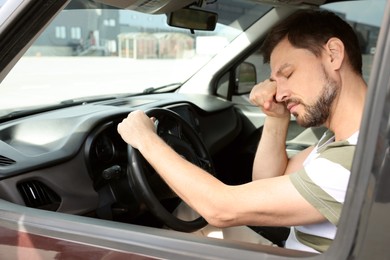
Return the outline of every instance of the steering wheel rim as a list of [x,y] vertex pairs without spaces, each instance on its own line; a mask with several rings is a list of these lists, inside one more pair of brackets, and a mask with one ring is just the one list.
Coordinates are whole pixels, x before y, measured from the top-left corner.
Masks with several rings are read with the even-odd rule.
[[[200,229],[207,225],[206,221],[203,217],[199,217],[193,220],[183,220],[178,218],[168,211],[161,203],[150,186],[146,176],[146,171],[148,164],[139,151],[128,144],[128,154],[129,158],[128,177],[131,187],[136,193],[138,198],[147,206],[151,213],[171,229],[184,232],[192,232]],[[201,167],[212,174],[214,174],[214,170],[208,152],[199,136],[193,128],[183,119],[176,113],[167,109],[156,108],[146,111],[146,113],[149,117],[154,117],[159,121],[162,119],[176,122],[178,130],[178,135],[183,134],[188,141],[192,141],[190,145],[186,145],[184,139],[171,137],[169,134],[164,136],[158,131],[159,136],[164,139],[167,143],[170,142],[171,147],[188,160]],[[178,150],[186,150],[191,149],[192,146],[193,151],[187,151],[186,155],[181,154]],[[182,142],[180,145],[180,139]]]

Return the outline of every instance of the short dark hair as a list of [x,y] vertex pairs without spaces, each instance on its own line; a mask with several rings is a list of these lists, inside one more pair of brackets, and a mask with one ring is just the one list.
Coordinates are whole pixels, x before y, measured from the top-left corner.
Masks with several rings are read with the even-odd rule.
[[323,47],[330,38],[335,37],[339,39],[343,42],[348,60],[351,66],[356,73],[362,75],[362,59],[360,47],[357,36],[350,25],[338,16],[330,11],[318,10],[302,10],[293,14],[278,24],[271,30],[263,43],[261,50],[264,57],[264,62],[269,63],[271,54],[278,43],[286,37],[293,47],[307,49],[317,56],[320,56]]

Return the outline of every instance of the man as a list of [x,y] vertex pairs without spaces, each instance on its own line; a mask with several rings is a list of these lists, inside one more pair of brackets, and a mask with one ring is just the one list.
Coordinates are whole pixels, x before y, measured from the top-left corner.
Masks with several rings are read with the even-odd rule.
[[[269,79],[255,86],[250,95],[250,101],[260,107],[267,116],[253,166],[253,181],[244,185],[234,186],[226,185],[185,160],[168,146],[156,134],[152,120],[140,111],[133,112],[118,125],[118,131],[126,142],[138,149],[145,158],[180,197],[212,225],[222,227],[245,225],[260,226],[293,226],[285,247],[316,252],[323,252],[328,248],[335,234],[349,178],[351,164],[359,130],[367,87],[361,75],[362,62],[357,38],[348,24],[331,12],[300,11],[275,27],[269,34],[262,47],[265,60],[270,62],[271,74]],[[291,113],[300,125],[307,127],[325,125],[329,130],[315,147],[310,147],[289,159],[285,150],[286,134]]]

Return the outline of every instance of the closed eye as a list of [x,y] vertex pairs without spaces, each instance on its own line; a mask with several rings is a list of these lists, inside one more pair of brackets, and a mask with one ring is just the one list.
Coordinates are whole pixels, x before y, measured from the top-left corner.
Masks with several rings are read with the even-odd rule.
[[291,64],[287,63],[285,64],[283,64],[277,71],[275,75],[276,76],[271,76],[270,80],[275,82],[276,78],[285,78],[287,79],[290,78],[293,72],[293,66]]
[[292,75],[294,73],[292,72],[288,73],[285,75],[285,78],[289,79]]

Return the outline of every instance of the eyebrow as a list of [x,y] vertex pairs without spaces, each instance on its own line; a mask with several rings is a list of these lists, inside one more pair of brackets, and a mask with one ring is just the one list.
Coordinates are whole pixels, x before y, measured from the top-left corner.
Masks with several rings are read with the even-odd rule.
[[[275,74],[278,75],[282,74],[283,70],[284,70],[289,67],[293,65],[289,63],[286,63],[281,66],[280,67]],[[274,76],[271,75],[269,79],[271,81],[276,81],[274,77]]]

